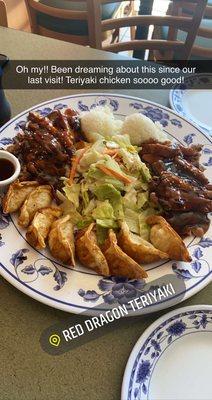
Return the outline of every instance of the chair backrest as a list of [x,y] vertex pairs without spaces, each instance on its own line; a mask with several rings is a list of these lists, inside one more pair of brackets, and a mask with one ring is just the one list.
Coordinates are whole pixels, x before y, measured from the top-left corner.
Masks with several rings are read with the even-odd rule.
[[[100,32],[123,27],[140,26],[148,26],[152,25],[157,26],[168,26],[169,28],[167,40],[160,40],[156,39],[146,40],[133,40],[125,42],[118,42],[104,47],[104,50],[115,52],[118,52],[132,50],[160,50],[172,52],[176,58],[185,60],[189,58],[193,44],[205,10],[207,0],[173,0],[172,15],[161,16],[145,15],[133,16],[102,21],[99,17],[101,14],[101,8],[103,4],[110,3],[112,0],[88,0],[89,6],[93,11],[94,28],[92,31],[93,36],[92,41],[95,45],[95,47],[101,49],[102,47],[101,36]],[[194,6],[193,14],[185,17],[179,14],[183,5],[188,3],[192,3]],[[186,32],[187,35],[184,43],[177,40],[177,33],[179,29]]]
[[[188,15],[186,14],[190,13],[194,11],[194,4],[193,4],[189,2],[187,2],[182,8],[182,16],[183,14]],[[203,17],[204,18],[212,18],[212,6],[207,4]],[[169,8],[173,6],[171,5],[173,5],[172,0],[169,5]],[[208,4],[208,1],[207,2]]]
[[0,0],[0,26],[7,27],[8,27],[7,14],[6,10],[6,6],[4,2],[5,1]]
[[[197,45],[194,43],[191,54],[198,57],[211,59],[212,57],[212,21],[211,22],[211,24],[206,24],[211,26],[211,27],[208,27],[200,26],[197,33],[197,36],[200,37],[207,39],[211,39],[211,45],[210,49],[209,46]],[[203,17],[207,20],[212,20],[212,10],[212,6],[211,5],[207,5],[205,9],[204,15]],[[193,11],[193,4],[189,4],[185,6],[187,7],[183,7],[182,12],[182,16],[186,16],[191,12]],[[205,41],[201,41],[202,43]]]
[[[84,0],[78,0],[79,3],[85,3],[85,7],[87,3],[87,9],[83,10],[77,10],[75,9],[71,10],[62,8],[58,8],[40,3],[39,0],[25,0],[30,22],[31,30],[34,33],[40,34],[44,36],[52,37],[58,39],[84,45],[91,45],[92,47],[96,44],[92,42],[93,34],[89,32],[93,32],[93,17],[92,12],[90,12],[89,4]],[[39,25],[38,21],[38,17],[39,13],[50,17],[54,17],[61,20],[61,25],[63,22],[62,20],[70,20],[70,24],[72,20],[79,21],[87,22],[88,28],[88,34],[84,35],[79,35],[63,33],[49,29]],[[67,2],[75,3],[76,5],[76,0],[67,0]]]

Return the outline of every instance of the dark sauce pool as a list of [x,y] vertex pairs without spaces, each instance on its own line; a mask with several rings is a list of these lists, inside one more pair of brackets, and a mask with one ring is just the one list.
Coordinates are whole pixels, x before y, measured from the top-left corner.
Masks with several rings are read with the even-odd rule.
[[8,179],[13,175],[15,171],[15,167],[13,163],[9,160],[8,159],[0,158],[0,181],[3,181]]

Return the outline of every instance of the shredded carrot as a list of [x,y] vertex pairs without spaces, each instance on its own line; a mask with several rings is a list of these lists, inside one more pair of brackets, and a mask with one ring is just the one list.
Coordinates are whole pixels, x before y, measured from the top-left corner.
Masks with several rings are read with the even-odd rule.
[[118,153],[111,158],[115,159],[119,164],[121,164],[122,158]]
[[129,184],[133,182],[133,180],[124,175],[119,172],[113,170],[109,168],[102,164],[97,164],[96,166],[103,172],[107,175],[110,176],[114,177],[119,180],[123,182],[124,183]]
[[112,156],[116,155],[118,151],[116,150],[118,149],[111,149],[105,148],[103,153],[108,155]]
[[76,175],[77,167],[84,154],[88,149],[87,145],[86,147],[82,149],[82,150],[78,156],[74,156],[72,159],[72,165],[69,178],[69,184],[72,184],[75,176]]
[[77,150],[82,149],[89,146],[90,147],[90,145],[88,145],[88,143],[84,141],[80,141],[76,143],[75,146],[75,147]]
[[121,160],[122,159],[120,155],[119,154],[117,149],[110,149],[106,148],[103,153],[104,154],[110,155],[111,157],[111,158],[115,159],[119,164]]

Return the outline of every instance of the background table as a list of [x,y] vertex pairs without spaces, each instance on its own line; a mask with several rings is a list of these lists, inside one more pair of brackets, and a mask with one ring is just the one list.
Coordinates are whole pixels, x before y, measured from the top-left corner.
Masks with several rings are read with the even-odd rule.
[[[0,334],[0,400],[119,400],[123,374],[128,357],[135,343],[144,330],[157,318],[167,311],[148,316],[133,318],[125,328],[119,328],[62,356],[53,357],[43,352],[39,343],[40,335],[44,329],[64,319],[72,316],[39,303],[18,291],[2,278],[0,278],[0,319],[1,323]],[[12,59],[108,59],[117,59],[116,55],[62,42],[4,28],[0,28],[0,53],[6,54]],[[46,100],[76,92],[69,90],[36,90],[32,91],[22,90],[11,90],[6,92],[12,106],[13,116],[27,108]],[[168,92],[164,90],[153,90],[143,91],[123,90],[117,92],[151,100],[168,106]],[[212,304],[211,295],[212,283],[198,294],[182,304],[182,306],[196,304]]]

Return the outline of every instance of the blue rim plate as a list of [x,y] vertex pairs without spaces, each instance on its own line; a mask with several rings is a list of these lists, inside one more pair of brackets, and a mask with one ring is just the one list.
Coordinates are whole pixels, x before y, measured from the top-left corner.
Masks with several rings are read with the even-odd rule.
[[144,332],[135,345],[129,358],[125,371],[123,380],[121,400],[212,400],[212,394],[211,378],[212,372],[212,305],[196,305],[177,309],[167,314],[157,320]]
[[211,86],[212,74],[205,74],[200,74],[192,75],[186,78],[184,83],[175,85],[173,89],[170,90],[169,99],[170,104],[173,110],[177,112],[181,116],[188,119],[197,126],[204,132],[208,134],[212,135],[212,116],[211,111],[212,93],[212,89],[202,89],[202,87],[205,87],[209,82]]
[[[111,277],[107,279],[97,275],[92,271],[78,264],[75,269],[70,269],[54,260],[48,251],[38,252],[29,245],[25,238],[25,232],[18,227],[16,215],[4,215],[0,212],[0,273],[4,278],[21,291],[31,297],[52,307],[78,314],[84,312],[89,315],[95,314],[99,311],[112,308],[117,301],[121,303],[125,295],[134,297],[135,289],[139,286],[135,280],[131,281]],[[46,115],[52,110],[58,108],[62,110],[70,105],[79,111],[87,111],[98,105],[109,105],[117,117],[121,118],[135,112],[140,112],[148,116],[154,121],[159,121],[172,139],[185,145],[200,143],[204,146],[201,161],[205,165],[207,177],[211,178],[212,156],[211,140],[195,126],[166,107],[139,98],[117,95],[97,93],[92,94],[88,93],[54,99],[35,106],[21,113],[6,124],[0,131],[0,146],[6,146],[11,143],[13,138],[26,121],[29,110],[38,110],[42,115]],[[193,295],[199,291],[211,281],[212,274],[210,263],[212,245],[211,234],[209,230],[203,239],[191,237],[186,239],[186,243],[193,258],[191,263],[174,263],[170,261],[148,265],[149,282],[170,274],[185,281],[185,291],[176,296],[176,303]],[[168,299],[158,306],[158,310],[168,308],[171,304]],[[150,306],[145,311],[146,312],[154,311]]]

